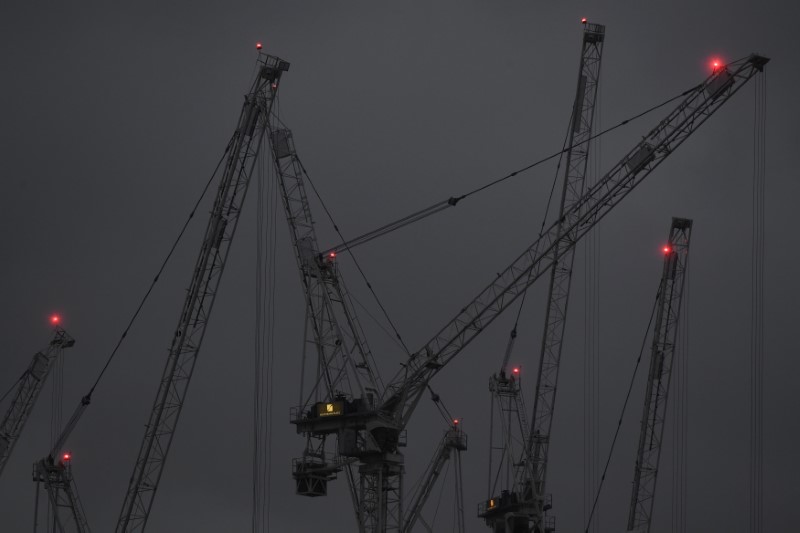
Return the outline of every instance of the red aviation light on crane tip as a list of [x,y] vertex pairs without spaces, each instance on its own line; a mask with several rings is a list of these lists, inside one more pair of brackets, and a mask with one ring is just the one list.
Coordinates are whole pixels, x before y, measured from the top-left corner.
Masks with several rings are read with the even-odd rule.
[[61,321],[61,317],[57,314],[52,314],[54,315],[51,315],[49,320],[52,325],[59,325]]
[[716,72],[722,68],[724,67],[724,65],[723,61],[718,58],[713,58],[710,62],[710,67],[711,65],[712,72]]
[[261,42],[257,42],[256,44],[256,48],[257,50],[261,50],[263,47],[262,43]]
[[460,421],[459,422],[459,418],[458,420],[457,418],[453,420],[454,425],[458,425]]
[[336,252],[333,251],[329,253],[328,257],[332,260],[336,258]]
[[662,250],[665,256],[666,255],[671,254],[672,250],[671,246],[667,245],[666,245],[664,246],[663,246]]
[[67,452],[63,454],[62,457],[63,462],[68,462],[70,461],[72,457],[71,453]]
[[581,19],[581,23],[583,24],[586,24],[588,21],[586,17],[582,17]]
[[512,371],[515,375],[520,373],[520,368],[518,367],[514,367],[512,370]]

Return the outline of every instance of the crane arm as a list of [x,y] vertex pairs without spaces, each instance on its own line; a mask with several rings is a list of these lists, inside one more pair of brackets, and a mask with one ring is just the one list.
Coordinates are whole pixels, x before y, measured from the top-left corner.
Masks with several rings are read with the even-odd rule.
[[467,447],[466,435],[460,429],[457,423],[448,429],[443,437],[425,474],[421,484],[403,522],[402,533],[411,533],[416,522],[420,517],[420,513],[445,465],[450,458],[452,451],[459,453]]
[[0,423],[0,476],[9,459],[12,451],[37,400],[46,379],[55,361],[63,354],[63,350],[74,345],[75,341],[64,329],[56,327],[53,338],[46,349],[35,354],[31,362],[19,381],[15,395],[5,415]]
[[44,483],[49,500],[54,513],[54,522],[60,533],[90,533],[90,529],[74,484],[71,468],[68,463],[61,461],[56,463],[49,457],[38,461],[34,466],[34,481]]
[[555,263],[558,251],[573,246],[600,220],[606,215],[757,73],[761,71],[769,59],[752,53],[746,58],[720,68],[694,89],[605,175],[587,191],[565,216],[574,222],[561,229],[561,220],[557,221],[535,242],[520,255],[428,342],[411,356],[403,368],[387,386],[381,410],[393,414],[400,428],[405,427],[430,380],[532,284]]
[[660,284],[654,333],[652,341],[650,365],[645,395],[644,411],[642,417],[627,531],[649,532],[654,501],[656,484],[673,363],[673,359],[687,265],[692,224],[691,220],[674,218],[665,252],[663,271]]
[[183,406],[191,377],[207,326],[242,208],[280,80],[282,72],[288,70],[290,64],[274,56],[260,55],[258,62],[258,73],[245,100],[236,129],[228,146],[228,154],[198,257],[177,326],[174,333],[166,363],[116,528],[117,532],[144,531]]
[[[584,188],[597,93],[605,32],[604,26],[597,24],[587,24],[584,35],[575,106],[566,163],[565,177],[559,216],[559,235],[577,220],[582,211],[571,208],[581,202]],[[550,433],[554,411],[558,377],[569,299],[575,250],[575,245],[568,238],[558,240],[553,253],[554,263],[550,271],[550,282],[534,400],[532,427],[529,433],[538,439]],[[534,522],[541,523],[544,518],[543,514],[545,483],[549,445],[535,447],[537,453],[532,458],[525,456],[519,461],[516,471],[517,490],[522,493],[527,482],[533,481],[537,499],[534,506]],[[526,445],[525,452],[530,451]]]
[[[375,368],[374,360],[357,317],[336,261],[337,255],[335,251],[320,252],[305,186],[305,171],[296,152],[292,132],[276,119],[270,122],[269,133],[275,167],[277,171],[281,195],[304,291],[310,326],[308,343],[316,347],[322,370],[322,382],[315,385],[306,403],[313,397],[332,401],[338,393],[364,397],[368,391],[380,397],[382,386]],[[327,389],[323,395],[316,394],[319,384]]]

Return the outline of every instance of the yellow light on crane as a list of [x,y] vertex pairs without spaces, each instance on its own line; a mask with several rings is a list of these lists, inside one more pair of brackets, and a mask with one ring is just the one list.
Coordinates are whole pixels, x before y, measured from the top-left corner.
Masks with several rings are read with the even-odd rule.
[[317,416],[321,417],[336,416],[342,415],[344,411],[344,401],[334,401],[332,402],[321,402],[316,405],[316,410]]

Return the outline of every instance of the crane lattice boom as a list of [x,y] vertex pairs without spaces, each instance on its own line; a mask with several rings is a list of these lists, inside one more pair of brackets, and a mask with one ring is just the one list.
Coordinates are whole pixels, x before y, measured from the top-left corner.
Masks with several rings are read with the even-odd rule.
[[144,531],[176,428],[212,309],[265,131],[282,73],[290,68],[288,63],[274,56],[260,55],[258,74],[246,96],[237,127],[227,147],[227,158],[203,240],[177,327],[174,332],[167,360],[117,525],[117,532]]
[[651,348],[651,356],[637,455],[627,531],[647,533],[650,529],[666,414],[680,313],[687,266],[692,225],[692,220],[673,218],[668,241],[665,249],[663,271],[659,287],[655,325]]
[[35,354],[30,364],[21,378],[15,395],[0,425],[0,476],[5,466],[41,391],[44,383],[55,361],[63,354],[63,349],[74,346],[75,340],[63,329],[56,326],[53,338],[46,349]]
[[720,68],[687,94],[685,98],[595,184],[587,190],[566,216],[574,222],[562,230],[558,220],[489,284],[427,343],[412,355],[403,368],[387,386],[382,410],[394,416],[400,429],[407,425],[428,383],[440,371],[532,284],[555,264],[558,243],[574,246],[597,222],[603,218],[755,75],[762,70],[769,58],[754,54]]

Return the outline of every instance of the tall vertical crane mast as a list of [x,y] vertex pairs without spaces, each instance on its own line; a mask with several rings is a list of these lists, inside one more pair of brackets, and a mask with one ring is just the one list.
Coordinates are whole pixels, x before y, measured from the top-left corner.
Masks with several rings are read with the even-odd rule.
[[[302,457],[292,461],[297,494],[314,497],[326,495],[328,481],[333,480],[342,469],[346,471],[360,530],[364,530],[366,511],[376,505],[357,483],[351,465],[356,459],[377,449],[377,445],[361,423],[364,412],[374,412],[376,403],[382,395],[382,384],[374,366],[374,361],[337,265],[335,253],[321,254],[316,235],[304,183],[304,170],[296,152],[292,133],[276,119],[270,122],[269,134],[285,212],[305,294],[307,321],[305,344],[317,354],[316,373],[310,377],[312,385],[307,391],[301,383],[301,404],[292,410],[292,423],[297,424],[297,431],[306,435],[306,446]],[[337,446],[331,450],[330,436],[337,436]]]
[[[411,355],[401,370],[388,384],[379,411],[383,419],[390,418],[394,422],[377,429],[396,434],[406,427],[429,382],[477,336],[537,280],[555,264],[557,245],[572,247],[587,233],[754,76],[762,71],[769,59],[754,53],[718,69],[704,81],[685,93],[683,100],[627,153],[596,183],[589,188],[564,217],[571,222],[564,228],[557,221],[502,272],[475,298],[470,302],[426,344]],[[392,453],[395,449],[387,446],[386,453]]]
[[[584,20],[581,55],[575,99],[571,119],[564,182],[557,222],[558,232],[565,236],[556,243],[553,254],[554,260],[551,273],[545,324],[535,396],[532,431],[528,433],[527,420],[517,415],[517,425],[522,425],[523,445],[519,451],[508,450],[515,455],[506,458],[514,469],[514,486],[511,492],[510,504],[502,508],[495,506],[482,514],[493,531],[515,530],[519,528],[527,531],[530,517],[541,528],[544,512],[546,467],[555,396],[573,267],[575,237],[565,231],[581,214],[571,209],[580,202],[583,195],[605,34],[605,26],[588,22]],[[501,406],[504,398],[517,406],[515,411],[509,410],[510,414],[524,414],[524,405],[520,411],[519,388],[510,390],[505,379],[509,349],[499,376],[493,384]],[[530,443],[534,441],[533,456],[529,455]]]
[[64,349],[71,347],[75,344],[74,340],[62,327],[56,327],[53,338],[46,349],[35,354],[30,364],[20,379],[13,399],[0,425],[0,476],[11,454],[38,397],[45,381],[55,361],[62,356]]
[[551,270],[549,293],[536,388],[529,448],[533,451],[530,456],[523,459],[517,478],[519,490],[528,485],[532,491],[534,531],[544,531],[543,527],[547,464],[561,355],[574,259],[575,245],[578,238],[577,228],[566,230],[580,218],[580,212],[573,209],[582,200],[588,158],[605,32],[604,26],[597,24],[586,24],[584,35],[581,63],[566,169],[565,179],[559,215],[559,233],[566,236],[557,242],[554,251],[554,263]]
[[672,371],[676,337],[679,322],[685,277],[687,267],[692,221],[687,219],[673,218],[668,241],[664,249],[664,262],[657,303],[657,311],[651,349],[651,355],[637,455],[627,531],[646,533],[650,531],[656,485]]
[[227,158],[179,321],[173,336],[167,360],[117,525],[116,532],[144,531],[185,398],[238,222],[282,73],[289,69],[289,63],[273,56],[259,54],[257,75],[245,100],[236,129],[227,147]]

